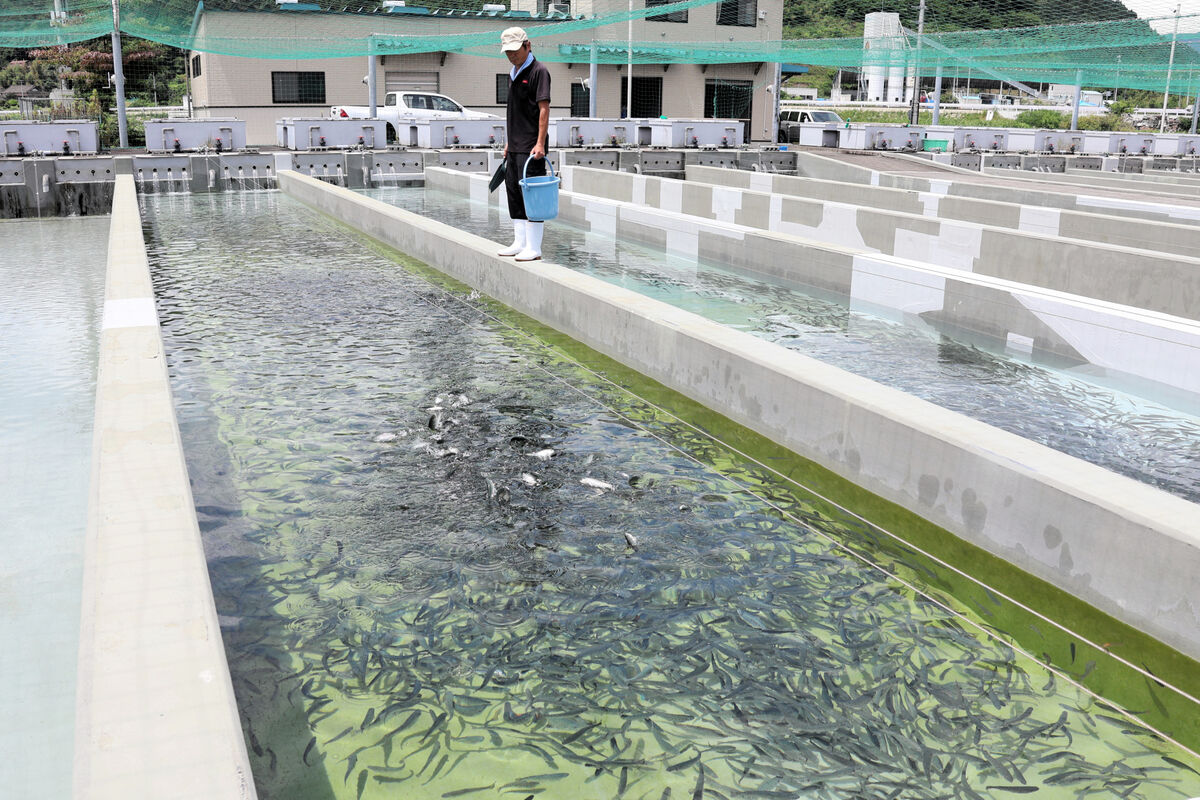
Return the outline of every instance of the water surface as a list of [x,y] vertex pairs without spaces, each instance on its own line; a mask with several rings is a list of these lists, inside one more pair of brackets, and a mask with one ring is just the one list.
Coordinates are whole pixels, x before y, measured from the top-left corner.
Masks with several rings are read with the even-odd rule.
[[0,730],[0,793],[15,797],[68,797],[73,744],[83,542],[86,524],[98,341],[109,220],[103,217],[0,221],[0,412],[0,621],[0,673],[7,690]]
[[747,462],[508,324],[516,317],[464,291],[445,290],[334,223],[277,193],[144,197],[148,239],[175,394],[221,622],[260,798],[819,798],[1077,796],[1182,797],[1200,793],[1193,761],[934,600],[835,547],[828,537],[854,537],[858,522],[822,514],[761,467]]
[[[548,223],[543,248],[547,259],[788,347],[809,356],[1188,499],[1200,503],[1200,398],[1179,393],[1175,407],[1138,394],[1145,384],[1122,386],[1118,379],[1101,384],[1095,376],[1028,362],[953,331],[939,330],[924,323],[902,322],[850,306],[848,298],[817,290],[784,287],[707,263],[690,261],[641,245],[586,232],[564,222]],[[452,193],[415,187],[393,187],[368,190],[366,194],[504,244],[511,242],[511,224],[501,212]],[[1182,363],[1180,369],[1200,368]]]

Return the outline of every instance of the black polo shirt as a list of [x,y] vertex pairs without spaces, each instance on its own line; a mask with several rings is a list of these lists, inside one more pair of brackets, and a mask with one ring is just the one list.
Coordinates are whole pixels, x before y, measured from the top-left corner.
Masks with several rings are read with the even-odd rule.
[[510,80],[507,107],[507,133],[509,150],[515,152],[530,153],[537,142],[539,109],[538,104],[541,100],[550,101],[551,77],[547,67],[535,58],[530,64],[518,74],[515,81]]

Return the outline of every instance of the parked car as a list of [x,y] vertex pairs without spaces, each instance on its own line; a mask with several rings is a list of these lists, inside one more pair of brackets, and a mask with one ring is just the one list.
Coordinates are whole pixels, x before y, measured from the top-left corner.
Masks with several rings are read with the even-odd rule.
[[[398,130],[400,120],[427,119],[501,119],[498,115],[466,109],[459,103],[446,95],[420,91],[386,92],[384,103],[377,107],[376,118],[386,121],[392,128],[389,138]],[[335,118],[352,118],[365,119],[370,116],[368,106],[335,105],[331,109],[331,116]]]
[[842,124],[844,121],[836,112],[824,110],[785,110],[780,112],[778,142],[798,142],[800,137],[801,124],[809,122]]

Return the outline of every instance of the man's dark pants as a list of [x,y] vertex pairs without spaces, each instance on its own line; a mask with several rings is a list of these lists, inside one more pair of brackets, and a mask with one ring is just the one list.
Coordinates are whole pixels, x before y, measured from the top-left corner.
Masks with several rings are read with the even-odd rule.
[[547,174],[546,158],[538,159],[529,162],[527,173],[523,174],[526,162],[531,154],[527,152],[521,153],[510,150],[507,155],[505,180],[509,207],[510,218],[514,220],[523,220],[528,219],[520,184],[521,177],[530,177],[543,176]]

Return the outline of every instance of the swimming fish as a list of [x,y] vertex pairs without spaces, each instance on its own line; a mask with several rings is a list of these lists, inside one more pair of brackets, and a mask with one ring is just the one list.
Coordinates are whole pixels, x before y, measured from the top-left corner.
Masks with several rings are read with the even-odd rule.
[[603,491],[611,490],[615,487],[612,484],[589,477],[580,478],[580,484]]
[[546,448],[530,454],[535,458],[545,461],[550,459],[556,452],[552,448]]

